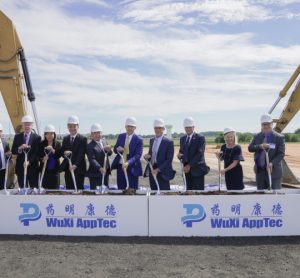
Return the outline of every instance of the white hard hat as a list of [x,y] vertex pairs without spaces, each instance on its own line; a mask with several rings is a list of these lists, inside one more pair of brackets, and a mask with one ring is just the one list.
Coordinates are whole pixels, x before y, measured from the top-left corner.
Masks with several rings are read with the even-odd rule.
[[96,123],[95,123],[91,125],[91,132],[102,132],[102,126],[100,124]]
[[229,127],[228,127],[224,129],[224,135],[226,135],[228,133],[232,132],[236,132],[233,128]]
[[55,134],[55,127],[52,125],[47,125],[44,130],[44,133],[50,132],[54,132]]
[[192,117],[188,117],[184,119],[183,124],[184,127],[191,127],[195,126],[195,122],[193,118]]
[[136,118],[132,117],[128,117],[130,118],[127,118],[125,122],[125,126],[132,126],[136,127],[137,122]]
[[0,131],[3,131],[3,127],[1,123],[0,124]]
[[69,116],[68,120],[68,124],[79,124],[79,119],[76,115],[72,115],[70,116]]
[[26,116],[23,116],[21,122],[24,123],[33,123],[34,121],[32,117],[33,116],[28,115],[24,115]]
[[153,125],[154,129],[156,127],[163,127],[164,128],[165,127],[164,120],[160,118],[156,119],[155,118]]
[[273,120],[270,114],[263,114],[261,117],[261,121],[262,125],[264,123],[272,123],[273,121]]

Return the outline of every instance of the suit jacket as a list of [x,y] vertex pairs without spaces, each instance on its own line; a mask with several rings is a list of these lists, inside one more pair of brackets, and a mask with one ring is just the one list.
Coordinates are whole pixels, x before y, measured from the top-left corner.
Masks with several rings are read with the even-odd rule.
[[[60,168],[60,159],[62,155],[61,144],[61,143],[55,140],[54,141],[52,147],[53,147],[55,151],[54,155],[55,161],[55,169],[52,171],[58,172]],[[45,152],[44,151],[46,146],[47,148],[48,144],[47,140],[43,140],[40,145],[39,151],[40,167],[40,171],[42,171],[43,165],[44,164],[43,161],[42,161],[45,156]],[[46,168],[47,170],[47,165]]]
[[205,154],[205,137],[196,133],[193,133],[192,137],[189,144],[187,153],[185,153],[185,151],[184,146],[187,139],[187,135],[182,136],[180,139],[180,153],[184,154],[184,164],[188,164],[191,166],[190,173],[192,176],[196,177],[203,176],[205,171],[203,170],[207,168],[205,161],[204,152]]
[[0,139],[2,142],[3,147],[4,151],[5,154],[7,152],[10,151],[10,147],[9,144],[5,139],[1,138]]
[[[129,145],[129,153],[127,156],[127,161],[129,165],[128,167],[128,171],[130,171],[133,176],[142,176],[142,165],[140,160],[143,152],[143,139],[139,136],[135,134],[133,134],[132,138]],[[114,147],[114,153],[116,153],[117,155],[117,148],[120,146],[124,148],[125,144],[126,137],[126,133],[123,133],[118,136],[117,141]],[[118,154],[117,156],[114,159],[112,165],[112,169],[117,169],[121,158]]]
[[[285,143],[284,136],[274,131],[272,133],[272,139],[270,143],[276,144],[275,145],[275,149],[270,149],[268,153],[269,153],[269,159],[270,161],[273,165],[272,177],[275,178],[281,178],[282,176],[282,159],[284,158],[285,152]],[[264,142],[265,135],[262,131],[254,136],[252,141],[248,147],[249,152],[253,152],[254,154],[254,159],[256,162],[258,158],[263,150],[258,146]],[[255,164],[254,170],[256,174],[257,172],[257,165]]]
[[[73,143],[71,146],[71,137],[72,136],[68,135],[63,138],[62,147],[62,155],[63,155],[65,151],[72,151],[72,156],[71,160],[72,164],[77,166],[78,167],[74,170],[75,174],[79,174],[84,175],[86,171],[86,165],[85,156],[87,144],[87,138],[78,133],[75,138]],[[60,171],[68,171],[69,167],[68,159],[64,158],[63,162],[62,162],[60,167]]]
[[[174,155],[174,145],[173,141],[163,136],[157,152],[156,163],[162,178],[168,181],[173,179],[175,175],[176,171],[174,171],[172,167],[172,163]],[[152,155],[152,150],[155,138],[154,137],[150,139],[150,144],[148,154]],[[149,166],[147,163],[144,176],[148,176],[150,171]]]
[[[89,168],[86,174],[86,176],[91,177],[102,177],[102,175],[99,169],[104,166],[105,153],[104,152],[99,145],[98,143],[93,140],[87,145],[87,155],[89,162]],[[106,166],[107,174],[110,174],[110,166],[109,159],[107,159]],[[106,146],[107,144],[106,140],[102,138],[103,145]],[[112,151],[111,151],[107,153],[108,157],[112,155]]]
[[[28,143],[31,147],[31,148],[28,154],[29,167],[28,168],[28,175],[30,175],[38,172],[39,152],[39,148],[41,140],[40,136],[32,132],[31,132]],[[13,141],[12,149],[12,153],[17,156],[16,165],[15,169],[17,175],[22,175],[24,172],[24,166],[25,156],[23,152],[21,153],[18,152],[18,147],[20,147],[23,143],[24,145],[24,133],[22,132],[23,133],[16,134]]]
[[[8,143],[5,139],[1,138],[0,139],[2,142],[4,152],[4,156],[5,158],[5,153],[10,151],[10,147]],[[0,158],[1,160],[1,156]]]

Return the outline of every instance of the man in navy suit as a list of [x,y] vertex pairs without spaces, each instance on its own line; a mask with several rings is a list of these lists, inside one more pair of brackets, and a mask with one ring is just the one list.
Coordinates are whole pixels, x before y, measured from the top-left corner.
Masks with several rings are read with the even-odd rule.
[[4,189],[4,185],[6,168],[6,158],[9,154],[10,156],[10,148],[8,142],[2,138],[3,127],[1,123],[0,126],[0,190]]
[[73,166],[69,166],[68,160],[65,158],[61,164],[60,171],[65,171],[65,181],[67,189],[75,189],[74,186],[73,180],[71,175],[71,171],[74,171],[75,178],[77,189],[82,190],[84,185],[84,181],[86,170],[86,165],[85,156],[87,144],[87,138],[78,133],[79,127],[79,120],[77,116],[73,115],[68,118],[68,129],[70,134],[63,138],[62,147],[62,154],[67,155],[72,154],[71,161]]
[[178,158],[183,162],[184,166],[184,172],[186,177],[187,187],[188,190],[204,190],[204,177],[207,172],[209,168],[206,166],[204,154],[205,152],[205,140],[204,136],[198,134],[194,131],[195,127],[195,123],[193,117],[189,117],[185,119],[183,124],[185,129],[186,135],[180,138],[180,148]]
[[146,166],[144,177],[149,176],[151,190],[156,190],[158,189],[153,177],[154,175],[157,179],[160,190],[170,190],[170,180],[174,179],[175,172],[172,167],[172,163],[174,154],[174,146],[173,141],[163,136],[165,129],[164,121],[162,119],[158,119],[154,121],[154,127],[155,137],[150,139],[150,144],[148,154],[145,154],[144,159],[149,160],[153,168],[153,172],[151,174],[149,164]]
[[103,137],[102,130],[102,126],[96,123],[91,126],[91,136],[92,140],[87,146],[87,156],[89,160],[89,168],[87,172],[86,176],[88,176],[90,181],[90,185],[92,190],[96,189],[96,186],[102,186],[102,178],[104,174],[104,183],[107,187],[109,183],[110,167],[109,160],[107,157],[106,166],[104,169],[105,154],[106,152],[108,156],[112,156],[112,152],[111,148]]
[[25,155],[23,151],[29,150],[28,155],[27,174],[27,178],[26,183],[30,185],[30,187],[38,187],[38,174],[39,148],[41,140],[41,137],[32,131],[33,123],[33,118],[29,115],[25,115],[22,119],[22,126],[23,132],[15,135],[12,147],[12,153],[17,156],[16,164],[15,169],[17,175],[19,187],[24,188],[24,171]]
[[[143,151],[143,139],[139,136],[134,133],[136,126],[136,119],[133,117],[131,117],[126,120],[125,125],[126,133],[123,133],[118,136],[117,141],[114,147],[114,153],[118,154],[114,159],[112,165],[112,169],[117,169],[117,183],[119,189],[126,189],[126,181],[124,171],[127,171],[129,183],[129,187],[136,189],[138,188],[138,182],[139,176],[142,176],[142,166],[140,161]],[[124,156],[125,163],[123,164],[120,156],[118,152]]]

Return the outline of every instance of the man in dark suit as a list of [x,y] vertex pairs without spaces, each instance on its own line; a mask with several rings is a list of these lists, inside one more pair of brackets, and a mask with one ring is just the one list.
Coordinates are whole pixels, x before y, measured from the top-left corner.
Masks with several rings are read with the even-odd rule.
[[269,160],[269,168],[271,173],[271,177],[272,189],[281,189],[282,177],[283,172],[282,167],[282,160],[285,154],[285,143],[284,136],[278,133],[273,130],[273,120],[269,113],[261,116],[261,132],[254,136],[253,140],[248,147],[249,152],[255,153],[254,156],[255,164],[254,169],[256,176],[257,189],[268,189],[270,185],[266,158],[266,151],[268,152]]
[[[34,187],[38,188],[38,173],[39,167],[38,169],[39,155],[39,148],[41,140],[41,137],[32,131],[33,123],[33,118],[29,115],[25,115],[22,119],[22,126],[23,132],[15,135],[12,147],[12,153],[17,156],[16,165],[15,169],[18,179],[18,183],[21,188],[28,185],[33,188]],[[24,151],[28,152],[28,156],[27,173],[26,185],[24,185],[24,178],[25,156]]]
[[131,117],[126,120],[125,125],[126,133],[123,133],[118,136],[117,141],[114,147],[114,151],[117,155],[118,153],[123,154],[125,162],[123,165],[120,155],[118,155],[114,158],[112,165],[112,169],[117,169],[117,183],[119,189],[126,189],[126,181],[124,171],[128,173],[129,187],[132,188],[137,189],[139,176],[142,176],[142,166],[140,161],[143,151],[143,139],[139,136],[134,133],[136,126],[136,119],[133,117]]
[[72,178],[71,171],[74,171],[75,178],[77,189],[82,190],[84,186],[84,181],[86,170],[86,165],[85,156],[87,144],[87,138],[78,133],[79,125],[79,121],[78,117],[73,115],[69,117],[68,122],[68,129],[70,134],[63,138],[62,147],[62,152],[65,156],[70,154],[72,155],[71,159],[72,165],[71,167],[66,157],[61,164],[60,171],[65,171],[65,181],[67,189],[75,189]]
[[204,155],[205,151],[205,137],[194,132],[195,126],[194,119],[190,117],[185,119],[183,124],[185,129],[186,135],[180,138],[180,148],[178,158],[183,162],[184,166],[184,172],[186,177],[187,187],[188,190],[204,190],[204,177],[207,172],[207,168]]
[[150,139],[150,144],[148,154],[145,154],[144,158],[150,162],[153,168],[153,172],[151,174],[150,168],[148,164],[145,170],[144,177],[149,176],[151,190],[156,190],[158,189],[153,176],[156,176],[160,189],[161,190],[170,190],[170,180],[174,179],[175,172],[172,167],[172,163],[174,155],[174,146],[173,141],[163,136],[165,129],[164,121],[161,118],[154,121],[154,127],[155,137]]
[[5,176],[6,170],[6,158],[9,154],[10,156],[10,148],[8,142],[2,138],[3,127],[1,123],[0,126],[0,190],[4,189]]
[[110,166],[108,157],[107,156],[106,166],[104,169],[105,154],[106,152],[108,156],[112,156],[112,152],[111,148],[103,137],[102,130],[102,126],[96,123],[91,126],[91,136],[92,140],[87,146],[87,156],[89,160],[89,168],[87,172],[86,176],[88,176],[90,181],[90,186],[92,190],[96,189],[96,186],[102,186],[102,180],[104,174],[104,185],[108,186],[109,184]]

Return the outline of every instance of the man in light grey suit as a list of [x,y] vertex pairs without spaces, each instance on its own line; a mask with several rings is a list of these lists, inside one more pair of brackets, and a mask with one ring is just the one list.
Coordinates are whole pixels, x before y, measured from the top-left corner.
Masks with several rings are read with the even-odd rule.
[[0,123],[0,189],[1,191],[4,187],[5,176],[6,168],[6,156],[10,154],[10,148],[8,142],[6,141],[2,138],[3,127]]
[[268,114],[264,114],[261,118],[261,132],[254,136],[253,140],[248,147],[249,152],[255,153],[254,155],[255,165],[254,169],[256,176],[257,189],[268,189],[270,185],[268,174],[266,155],[266,152],[268,152],[269,160],[269,167],[271,174],[271,181],[272,189],[281,189],[283,169],[282,171],[282,160],[285,154],[285,145],[284,136],[278,133],[273,130],[273,121],[272,117]]

